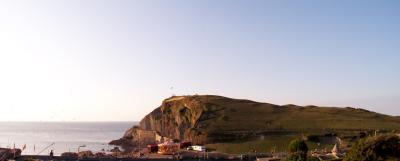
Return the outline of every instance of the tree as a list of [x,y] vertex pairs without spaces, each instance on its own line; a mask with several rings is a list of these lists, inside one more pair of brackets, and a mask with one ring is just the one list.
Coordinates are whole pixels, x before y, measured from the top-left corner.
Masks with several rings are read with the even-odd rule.
[[370,137],[359,140],[356,144],[352,146],[351,150],[349,152],[345,157],[344,161],[368,161],[372,160],[377,161],[396,160],[400,159],[400,137],[395,135],[379,135],[381,136]]
[[289,144],[289,152],[293,153],[298,152],[302,152],[307,154],[308,150],[307,144],[306,144],[304,140],[296,139],[297,140],[292,140]]
[[307,145],[303,140],[298,139],[291,141],[289,144],[288,149],[290,153],[288,157],[284,160],[289,161],[307,161],[307,155],[308,149]]

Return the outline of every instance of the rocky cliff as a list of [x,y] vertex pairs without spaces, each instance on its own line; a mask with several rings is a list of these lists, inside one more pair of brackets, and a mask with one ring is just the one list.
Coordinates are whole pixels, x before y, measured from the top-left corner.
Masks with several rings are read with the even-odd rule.
[[365,110],[347,107],[348,108],[327,107],[307,106],[285,105],[282,106],[239,99],[235,99],[219,96],[208,95],[196,96],[175,96],[164,100],[161,106],[157,108],[142,119],[139,126],[134,128],[129,129],[122,139],[112,142],[117,145],[130,143],[134,144],[139,140],[138,132],[146,131],[154,134],[147,138],[147,143],[160,141],[159,137],[163,137],[171,139],[177,139],[183,141],[191,141],[195,143],[225,142],[240,139],[245,139],[262,135],[273,135],[284,133],[332,131],[337,130],[400,130],[400,118],[381,114]]
[[207,130],[206,129],[212,121],[213,119],[217,119],[223,115],[217,111],[223,110],[223,107],[211,104],[209,99],[211,99],[214,97],[199,97],[194,96],[188,97],[181,96],[179,97],[174,97],[164,100],[161,106],[146,116],[142,120],[140,123],[140,128],[147,130],[153,130],[159,132],[163,136],[176,139],[190,141],[199,141],[205,139],[200,132]]

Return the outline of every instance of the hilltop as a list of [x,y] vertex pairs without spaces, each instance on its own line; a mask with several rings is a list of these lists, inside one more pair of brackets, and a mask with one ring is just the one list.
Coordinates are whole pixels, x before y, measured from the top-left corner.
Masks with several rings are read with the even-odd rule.
[[[400,129],[400,118],[369,111],[362,109],[347,107],[343,108],[333,107],[303,106],[291,105],[277,105],[241,99],[234,99],[220,96],[210,95],[195,95],[191,96],[174,96],[164,100],[161,106],[157,108],[142,119],[139,126],[128,130],[122,139],[111,142],[120,145],[129,142],[134,144],[138,139],[137,134],[141,132],[150,132],[150,135],[159,136],[202,144],[227,142],[257,138],[261,136],[297,134],[302,133],[328,133],[342,131],[369,131],[376,130],[387,131]],[[152,142],[152,139],[145,141],[148,143]]]

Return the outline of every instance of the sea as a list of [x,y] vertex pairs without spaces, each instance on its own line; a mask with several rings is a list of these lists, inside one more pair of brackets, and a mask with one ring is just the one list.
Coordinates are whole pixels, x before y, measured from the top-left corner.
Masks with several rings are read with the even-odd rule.
[[77,152],[79,147],[79,151],[90,150],[93,152],[108,152],[115,147],[108,144],[110,141],[121,138],[126,130],[131,127],[138,124],[137,122],[0,122],[0,148],[17,148],[24,149],[22,152],[23,155],[48,155],[52,149],[55,155],[60,155],[64,152]]

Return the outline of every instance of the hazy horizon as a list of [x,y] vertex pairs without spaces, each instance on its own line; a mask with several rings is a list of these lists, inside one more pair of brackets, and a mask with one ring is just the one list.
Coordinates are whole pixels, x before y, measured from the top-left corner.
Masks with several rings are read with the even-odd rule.
[[368,110],[390,115],[399,116],[400,94],[400,18],[400,1],[316,1],[312,0],[298,1],[164,1],[105,1],[101,0],[93,1],[63,0],[13,1],[0,1],[0,109],[7,112],[0,121],[138,121],[148,113],[160,105],[162,100],[173,95],[210,94],[282,105],[289,104],[363,108]]

